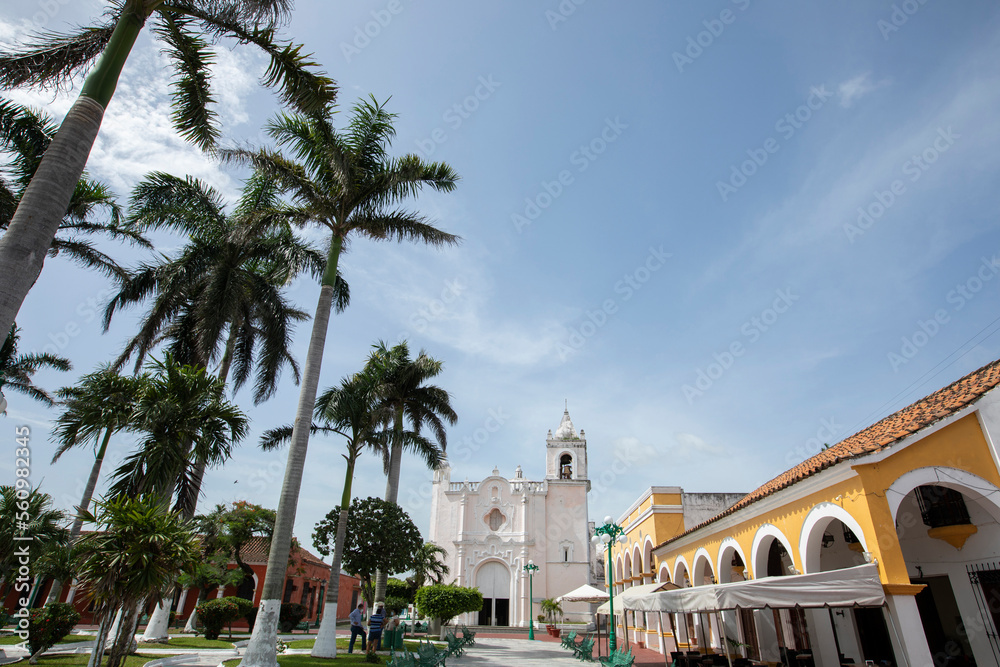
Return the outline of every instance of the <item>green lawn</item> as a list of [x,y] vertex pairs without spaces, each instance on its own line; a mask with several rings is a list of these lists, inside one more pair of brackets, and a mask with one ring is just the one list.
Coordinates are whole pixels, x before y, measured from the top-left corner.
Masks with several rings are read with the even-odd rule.
[[202,637],[194,637],[186,636],[169,638],[168,643],[140,643],[139,648],[186,648],[232,649],[234,646],[231,642],[223,640],[208,640]]
[[[286,642],[288,647],[294,649],[310,649],[314,647],[315,639],[303,639]],[[416,651],[420,642],[413,640],[404,640],[404,648],[410,651]],[[337,641],[338,650],[347,650],[349,645],[349,638],[343,637],[339,637]],[[440,648],[447,645],[436,641],[436,645]],[[360,645],[360,639],[357,639],[355,647],[357,650]]]
[[[89,652],[80,654],[53,656],[48,656],[44,655],[38,658],[38,665],[42,667],[86,667],[90,657]],[[141,667],[146,663],[152,660],[168,657],[168,655],[132,655],[127,657],[124,663],[124,667]],[[106,655],[101,665],[107,664],[107,657]]]
[[[68,635],[57,643],[63,644],[88,641],[94,640],[95,636],[93,635]],[[17,635],[0,637],[0,645],[13,645],[21,643],[21,638]]]

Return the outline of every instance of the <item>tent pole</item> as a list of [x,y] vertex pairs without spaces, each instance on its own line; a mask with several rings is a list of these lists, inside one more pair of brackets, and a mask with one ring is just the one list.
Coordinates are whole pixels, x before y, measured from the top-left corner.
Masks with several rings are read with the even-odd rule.
[[832,629],[835,641],[835,645],[838,655],[838,660],[842,654],[842,653],[834,617],[834,613],[832,608],[828,607],[828,610]]
[[662,612],[658,612],[658,630],[659,636],[658,641],[663,647],[663,652],[665,663],[665,667],[670,667],[669,653],[666,646],[666,642],[663,636],[664,636],[662,618],[663,620]]
[[732,667],[732,661],[728,646],[728,640],[726,632],[722,609],[717,611],[717,616],[720,626],[720,633],[724,649],[729,667]]

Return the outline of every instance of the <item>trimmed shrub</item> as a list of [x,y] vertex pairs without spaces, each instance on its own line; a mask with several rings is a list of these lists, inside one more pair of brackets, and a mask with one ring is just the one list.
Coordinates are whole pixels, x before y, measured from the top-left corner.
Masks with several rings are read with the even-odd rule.
[[406,609],[409,603],[405,598],[393,596],[387,594],[385,600],[385,608],[395,613],[399,613]]
[[416,593],[415,600],[418,610],[423,614],[441,619],[442,623],[446,624],[457,615],[467,612],[481,611],[483,603],[483,597],[479,589],[439,584],[421,588]]
[[204,627],[204,638],[211,640],[217,639],[225,626],[241,616],[240,606],[233,597],[225,597],[225,598],[209,600],[198,605],[196,609],[199,619]]
[[40,608],[32,609],[29,614],[29,629],[28,648],[32,655],[41,650],[50,648],[71,632],[80,619],[80,615],[70,604],[54,602]]
[[308,610],[304,605],[296,603],[282,603],[279,615],[279,628],[281,632],[287,633],[292,632],[299,623],[306,617]]

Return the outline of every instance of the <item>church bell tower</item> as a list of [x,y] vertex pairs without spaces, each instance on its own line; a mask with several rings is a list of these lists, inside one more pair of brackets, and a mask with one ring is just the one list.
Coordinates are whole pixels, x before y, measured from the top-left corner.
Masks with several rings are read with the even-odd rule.
[[578,435],[575,429],[566,406],[561,422],[554,435],[551,430],[547,433],[546,462],[546,480],[581,481],[587,481],[587,490],[590,486],[587,469],[587,452],[585,432],[581,430]]

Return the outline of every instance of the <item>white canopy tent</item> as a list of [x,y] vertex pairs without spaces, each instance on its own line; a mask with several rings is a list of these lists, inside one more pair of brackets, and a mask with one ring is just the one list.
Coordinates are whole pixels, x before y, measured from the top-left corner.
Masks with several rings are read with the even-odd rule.
[[607,592],[586,584],[584,584],[576,589],[557,598],[558,602],[574,602],[599,603],[609,600],[609,595]]
[[861,566],[818,573],[767,578],[721,584],[700,586],[640,594],[629,594],[641,587],[626,590],[619,598],[623,607],[628,610],[679,613],[711,612],[734,609],[847,607],[862,606],[882,606],[886,600],[876,564],[867,564]]

